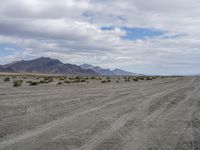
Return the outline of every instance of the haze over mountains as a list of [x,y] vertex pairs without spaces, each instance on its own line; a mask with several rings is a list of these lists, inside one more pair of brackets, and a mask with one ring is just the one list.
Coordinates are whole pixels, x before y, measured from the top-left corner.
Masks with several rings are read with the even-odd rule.
[[42,57],[37,59],[26,61],[25,60],[13,62],[5,65],[0,65],[0,72],[9,72],[18,73],[22,72],[31,73],[36,73],[55,74],[65,74],[84,75],[101,75],[105,76],[124,75],[139,75],[119,69],[112,70],[108,69],[106,69],[96,66],[97,67],[88,64],[84,64],[79,66],[74,64],[65,64],[58,60],[49,58]]

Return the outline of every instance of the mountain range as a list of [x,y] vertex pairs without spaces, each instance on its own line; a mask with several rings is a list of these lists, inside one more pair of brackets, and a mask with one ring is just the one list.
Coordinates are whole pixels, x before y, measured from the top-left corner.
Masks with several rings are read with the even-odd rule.
[[19,73],[23,72],[28,73],[36,73],[55,74],[64,74],[83,75],[93,75],[112,76],[117,75],[122,76],[137,75],[139,74],[136,74],[119,69],[109,70],[111,69],[106,69],[96,66],[94,66],[87,64],[80,65],[80,66],[72,64],[65,64],[60,61],[56,59],[42,57],[40,58],[26,61],[26,60],[17,61],[4,65],[0,65],[0,72],[6,72]]
[[94,66],[89,64],[84,64],[79,66],[83,69],[89,69],[93,70],[99,74],[105,76],[137,76],[141,74],[139,74],[133,73],[119,69],[117,68],[113,70],[107,69],[102,68],[98,66]]

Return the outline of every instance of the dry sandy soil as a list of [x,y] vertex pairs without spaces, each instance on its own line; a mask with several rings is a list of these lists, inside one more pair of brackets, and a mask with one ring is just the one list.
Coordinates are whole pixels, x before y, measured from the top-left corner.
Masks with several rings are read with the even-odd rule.
[[158,79],[151,81],[143,81],[127,83],[88,84],[59,85],[41,85],[32,87],[28,86],[24,86],[15,88],[8,83],[0,82],[0,149],[3,150],[200,150],[200,144],[200,78],[186,78],[179,77],[173,78]]

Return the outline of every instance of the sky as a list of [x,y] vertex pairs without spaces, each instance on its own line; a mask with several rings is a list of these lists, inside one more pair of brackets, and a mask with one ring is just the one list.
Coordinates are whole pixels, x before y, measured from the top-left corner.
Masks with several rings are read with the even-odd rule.
[[170,75],[173,74],[200,74],[200,0],[120,0],[50,0],[1,0],[0,11],[0,64],[4,64],[18,60],[28,60],[38,58],[43,56],[58,59],[65,63],[81,64],[86,63],[107,68],[120,68],[137,73]]

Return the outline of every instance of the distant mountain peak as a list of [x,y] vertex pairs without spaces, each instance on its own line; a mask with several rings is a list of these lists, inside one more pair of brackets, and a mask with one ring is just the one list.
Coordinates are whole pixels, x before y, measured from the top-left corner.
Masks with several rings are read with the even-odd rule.
[[56,59],[53,59],[49,57],[42,57],[38,58],[31,61],[43,61],[46,62],[44,61],[49,62],[56,62],[61,63],[60,60]]
[[88,64],[86,64],[86,63],[79,66],[83,69],[91,69],[95,68],[95,66]]
[[5,65],[4,64],[1,68],[0,66],[0,71],[17,72],[39,73],[56,74],[67,74],[86,75],[98,75],[96,72],[90,69],[83,69],[80,67],[76,65],[70,64],[65,64],[58,60],[59,59],[54,59],[47,57],[40,57],[40,58],[29,60],[23,61],[25,60],[19,61],[14,62],[16,63],[12,63]]
[[84,64],[79,66],[83,69],[91,69],[98,73],[99,74],[105,76],[109,76],[116,75],[109,69],[105,69],[98,66],[94,66],[89,64]]

